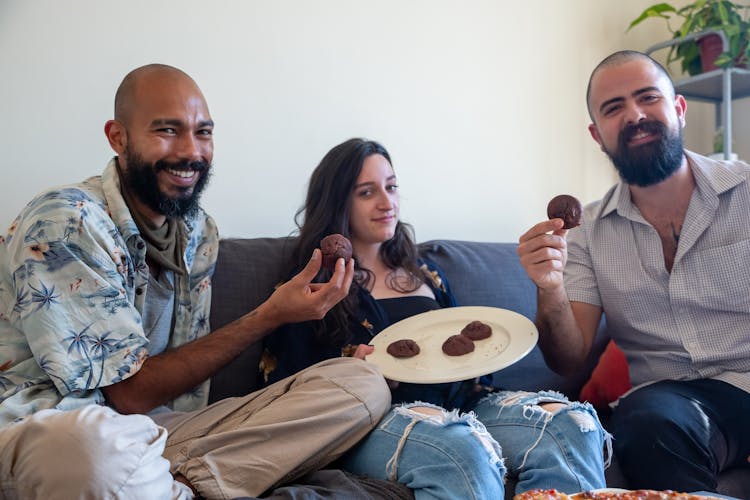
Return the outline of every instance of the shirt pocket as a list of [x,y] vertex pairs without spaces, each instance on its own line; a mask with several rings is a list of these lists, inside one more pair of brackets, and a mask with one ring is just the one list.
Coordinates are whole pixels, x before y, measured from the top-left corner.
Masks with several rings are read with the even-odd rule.
[[750,239],[731,244],[704,250],[698,253],[696,261],[697,267],[693,269],[689,268],[687,272],[693,272],[698,281],[694,284],[698,291],[699,302],[704,308],[733,312],[750,313]]

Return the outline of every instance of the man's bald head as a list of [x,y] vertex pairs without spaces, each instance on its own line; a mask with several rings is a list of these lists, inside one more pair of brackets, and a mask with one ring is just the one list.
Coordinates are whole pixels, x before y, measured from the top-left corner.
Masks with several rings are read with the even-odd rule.
[[114,119],[126,125],[129,118],[129,111],[134,104],[139,86],[145,84],[152,84],[156,81],[167,82],[172,82],[180,80],[184,82],[189,82],[197,89],[197,85],[191,77],[181,70],[175,67],[163,64],[154,63],[142,66],[133,70],[126,75],[116,91],[114,107]]
[[592,82],[597,74],[602,70],[607,68],[621,65],[634,60],[645,60],[651,63],[664,77],[669,83],[669,87],[671,90],[671,98],[675,95],[674,85],[668,72],[660,63],[648,55],[641,52],[630,50],[622,50],[614,53],[608,56],[599,63],[592,72],[588,82],[586,94],[586,99],[587,107],[590,117],[593,122],[593,115],[591,105]]
[[193,79],[179,69],[164,64],[150,64],[136,69],[127,74],[118,88],[115,99],[115,118],[107,121],[104,130],[111,147],[115,151],[122,182],[134,196],[132,209],[149,218],[155,227],[161,227],[167,217],[186,216],[198,208],[198,199],[210,176],[213,153],[213,123],[203,94]]

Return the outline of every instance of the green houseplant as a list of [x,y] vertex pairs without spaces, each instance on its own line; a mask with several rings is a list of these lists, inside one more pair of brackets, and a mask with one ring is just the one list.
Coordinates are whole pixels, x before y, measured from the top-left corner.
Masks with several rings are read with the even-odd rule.
[[[720,53],[713,61],[707,60],[707,56],[701,57],[701,44],[707,50],[710,43],[709,36],[672,46],[668,54],[667,63],[680,61],[683,72],[694,75],[711,68],[712,64],[718,67],[745,66],[750,60],[750,22],[747,17],[750,12],[750,5],[743,5],[727,0],[696,0],[678,9],[669,3],[659,3],[646,8],[643,13],[630,23],[628,31],[648,18],[661,18],[666,20],[667,26],[675,39],[708,30],[722,30],[727,36],[729,43],[729,51]],[[675,28],[670,23],[675,20],[681,24]],[[714,54],[721,51],[720,47]]]

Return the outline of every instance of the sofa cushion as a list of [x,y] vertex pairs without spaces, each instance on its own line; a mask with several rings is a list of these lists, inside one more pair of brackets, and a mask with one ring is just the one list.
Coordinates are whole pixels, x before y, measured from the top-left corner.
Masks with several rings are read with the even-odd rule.
[[[290,238],[256,238],[252,239],[221,239],[218,258],[213,280],[212,299],[210,320],[212,329],[222,327],[254,309],[269,297],[278,283],[285,279],[291,251]],[[257,389],[257,368],[261,353],[261,343],[256,343],[248,348],[233,361],[212,377],[209,401],[213,402],[226,397],[244,395]]]
[[515,243],[493,243],[450,240],[434,240],[419,244],[420,254],[437,263],[445,273],[459,305],[485,306],[500,307],[515,311],[532,319],[536,312],[536,290],[519,261]]
[[592,373],[590,379],[586,382],[581,390],[579,400],[590,402],[598,410],[606,410],[609,403],[616,400],[631,388],[628,365],[624,354],[614,341],[610,340]]

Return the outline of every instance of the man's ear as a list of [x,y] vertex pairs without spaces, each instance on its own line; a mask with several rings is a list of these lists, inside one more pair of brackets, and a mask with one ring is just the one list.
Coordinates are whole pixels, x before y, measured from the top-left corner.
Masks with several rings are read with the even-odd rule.
[[684,128],[686,124],[686,118],[685,120],[687,104],[685,97],[681,95],[677,94],[675,97],[675,107],[678,118],[682,127]]
[[598,129],[594,123],[590,123],[592,124],[589,124],[588,129],[592,138],[599,144],[601,150],[604,151],[604,148]]
[[127,142],[127,132],[124,126],[118,120],[108,120],[105,124],[104,131],[111,147],[119,156],[122,156],[125,150]]

